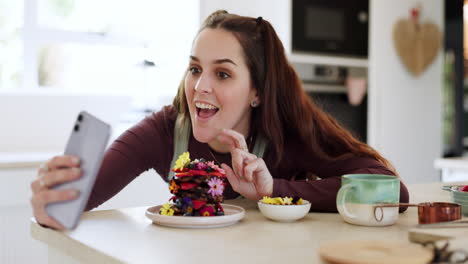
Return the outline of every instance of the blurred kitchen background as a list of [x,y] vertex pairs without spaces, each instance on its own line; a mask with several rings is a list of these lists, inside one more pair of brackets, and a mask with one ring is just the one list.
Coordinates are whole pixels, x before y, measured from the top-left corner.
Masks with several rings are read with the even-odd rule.
[[[37,168],[43,161],[62,151],[76,114],[81,109],[87,110],[113,125],[115,137],[153,111],[171,103],[188,63],[191,45],[202,20],[214,10],[225,9],[231,12],[255,17],[261,16],[272,23],[283,42],[289,57],[304,83],[304,87],[320,106],[335,117],[358,137],[378,150],[394,164],[404,181],[409,183],[468,180],[468,83],[466,62],[468,58],[468,26],[468,9],[463,0],[355,0],[351,1],[331,0],[135,0],[131,1],[115,0],[0,0],[0,180],[0,263],[47,263],[46,246],[29,238],[30,198],[29,184],[34,179]],[[444,35],[441,47],[433,61],[420,76],[411,75],[401,62],[393,46],[393,25],[400,19],[408,19],[411,9],[421,5],[420,22],[433,22]],[[169,198],[167,187],[153,170],[145,173],[99,209],[160,204]]]

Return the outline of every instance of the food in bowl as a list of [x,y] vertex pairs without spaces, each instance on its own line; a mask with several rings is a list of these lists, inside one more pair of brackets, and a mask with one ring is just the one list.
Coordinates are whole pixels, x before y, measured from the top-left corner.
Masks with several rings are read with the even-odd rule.
[[304,200],[303,199],[298,197],[294,198],[288,197],[272,197],[264,196],[262,200],[260,201],[266,204],[286,205],[299,205],[304,204]]
[[170,183],[169,190],[174,196],[168,202],[162,206],[159,212],[161,215],[178,216],[220,216],[224,215],[224,210],[221,204],[224,199],[223,192],[226,184],[225,181],[226,176],[224,170],[215,165],[213,161],[208,161],[201,159],[190,160],[190,156],[188,152],[184,152],[177,160],[173,169],[175,175]]
[[464,192],[468,192],[468,185],[464,185],[466,186],[463,186],[458,190]]
[[267,218],[275,221],[284,222],[292,222],[300,219],[304,217],[309,211],[311,207],[311,203],[308,201],[301,198],[281,197],[263,197],[258,203],[259,211]]

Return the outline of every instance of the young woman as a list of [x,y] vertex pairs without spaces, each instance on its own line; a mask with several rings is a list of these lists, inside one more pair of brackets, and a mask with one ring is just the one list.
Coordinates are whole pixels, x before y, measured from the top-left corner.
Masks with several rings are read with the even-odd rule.
[[[176,153],[175,148],[180,149],[180,134],[188,134],[182,149],[190,152],[191,157],[216,161],[226,171],[229,184],[225,192],[226,199],[234,198],[240,195],[252,200],[257,200],[264,196],[282,196],[301,197],[310,201],[313,211],[336,212],[336,195],[341,183],[341,176],[345,174],[365,173],[397,175],[390,163],[373,149],[355,138],[332,118],[317,107],[303,89],[299,78],[287,60],[283,46],[270,23],[262,18],[243,17],[219,10],[208,17],[194,40],[185,77],[171,106],[167,106],[148,117],[127,131],[115,141],[107,151],[87,207],[87,211],[108,200],[144,171],[154,169],[166,180]],[[39,178],[32,182],[33,196],[31,200],[35,218],[41,223],[59,229],[64,228],[45,213],[45,205],[52,202],[74,199],[78,194],[72,190],[56,191],[48,188],[57,184],[79,178],[81,174],[77,157],[61,156],[52,159],[39,169]],[[408,202],[409,198],[407,188],[401,183],[401,202]]]

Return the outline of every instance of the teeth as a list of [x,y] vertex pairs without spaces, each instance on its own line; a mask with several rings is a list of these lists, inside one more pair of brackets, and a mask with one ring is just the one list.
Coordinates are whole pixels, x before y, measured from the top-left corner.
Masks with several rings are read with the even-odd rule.
[[204,109],[218,109],[215,106],[208,104],[197,102],[196,105],[197,108]]

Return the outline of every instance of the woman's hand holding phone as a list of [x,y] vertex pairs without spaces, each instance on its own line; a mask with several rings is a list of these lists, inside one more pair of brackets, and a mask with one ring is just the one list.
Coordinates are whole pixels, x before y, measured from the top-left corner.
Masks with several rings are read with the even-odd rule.
[[38,173],[38,178],[31,182],[32,195],[31,202],[34,218],[41,224],[59,230],[63,230],[66,228],[53,218],[49,216],[45,209],[47,204],[55,202],[74,200],[79,196],[79,191],[75,189],[57,189],[55,190],[51,188],[54,186],[79,179],[82,175],[82,172],[80,168],[80,162],[78,158],[74,156],[62,155],[64,156],[56,156],[39,168]]

